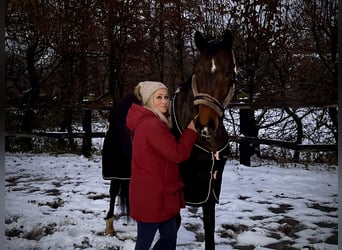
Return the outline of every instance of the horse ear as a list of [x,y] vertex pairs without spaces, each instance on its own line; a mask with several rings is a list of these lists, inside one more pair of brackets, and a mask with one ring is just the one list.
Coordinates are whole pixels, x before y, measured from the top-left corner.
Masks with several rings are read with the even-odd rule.
[[197,48],[200,52],[204,51],[204,50],[208,45],[208,43],[201,33],[198,31],[196,31],[195,34],[195,44]]
[[233,40],[233,36],[230,30],[226,30],[223,36],[223,41],[222,39],[224,47],[230,51],[232,50]]

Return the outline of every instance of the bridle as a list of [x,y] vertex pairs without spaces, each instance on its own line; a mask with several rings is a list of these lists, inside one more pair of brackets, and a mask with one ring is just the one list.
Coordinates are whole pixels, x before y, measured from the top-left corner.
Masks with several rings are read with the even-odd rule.
[[[182,134],[183,132],[179,122],[177,118],[176,111],[176,106],[175,108],[176,103],[176,99],[178,94],[180,93],[181,89],[182,88],[178,87],[172,99],[171,100],[171,114],[173,118],[174,123],[179,134]],[[219,153],[224,150],[228,145],[228,141],[223,147],[215,152],[210,151],[196,143],[195,144],[196,147],[212,155],[212,159],[216,153]]]
[[[197,90],[196,76],[194,75],[193,74],[192,81],[192,90],[194,97],[194,105],[201,104],[206,105],[210,107],[221,117],[223,116],[225,107],[229,104],[234,94],[235,87],[235,83],[231,86],[226,96],[224,101],[222,103],[215,98],[205,93],[199,93]],[[175,108],[177,95],[181,92],[181,88],[179,87],[178,87],[175,92],[174,96],[171,100],[171,114],[173,117],[174,123],[179,134],[182,134],[182,130],[176,114],[176,106]],[[213,158],[216,153],[220,153],[222,151],[227,147],[229,143],[227,142],[223,147],[215,152],[212,152],[203,147],[196,143],[195,142],[195,146],[206,152],[211,154]],[[236,73],[236,68],[234,70]]]
[[234,95],[235,88],[235,84],[232,85],[229,90],[223,102],[222,103],[215,98],[208,94],[199,92],[198,93],[196,76],[195,73],[192,78],[192,90],[194,98],[194,102],[193,100],[194,105],[197,105],[202,104],[209,107],[215,111],[219,117],[222,117],[224,113],[225,107],[228,106]]
[[208,94],[199,92],[197,86],[197,78],[195,74],[192,77],[192,91],[194,98],[194,105],[197,105],[202,104],[209,107],[215,111],[220,118],[224,115],[224,111],[225,109],[231,101],[234,95],[235,87],[235,76],[237,72],[236,62],[235,57],[233,52],[232,51],[234,69],[232,77],[233,84],[232,85],[229,89],[227,93],[223,102],[222,103],[219,101],[214,97]]
[[[216,112],[219,117],[223,117],[225,109],[231,101],[234,95],[235,87],[235,77],[237,73],[236,60],[233,52],[232,51],[233,59],[233,63],[234,67],[233,74],[231,78],[232,82],[233,82],[232,86],[228,90],[224,100],[222,103],[214,97],[208,94],[204,93],[198,92],[197,83],[197,78],[195,74],[192,77],[192,81],[191,85],[194,98],[193,104],[196,105],[202,104],[207,106],[211,108]],[[173,118],[174,122],[179,133],[182,134],[182,130],[176,115],[176,109],[175,104],[177,95],[181,92],[181,88],[179,86],[175,92],[174,96],[171,101],[171,111]],[[212,155],[212,158],[214,158],[214,155],[218,154],[222,151],[229,145],[228,141],[221,149],[216,151],[217,152],[212,152],[199,145],[195,142],[195,146]]]

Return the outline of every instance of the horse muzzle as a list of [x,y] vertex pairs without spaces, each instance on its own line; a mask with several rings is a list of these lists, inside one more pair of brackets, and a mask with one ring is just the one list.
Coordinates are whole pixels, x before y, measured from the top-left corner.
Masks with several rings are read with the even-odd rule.
[[217,129],[219,124],[219,118],[216,112],[212,110],[212,109],[205,105],[200,104],[199,106],[198,104],[198,113],[195,120],[195,127],[197,131],[200,136],[205,138],[209,142],[214,134],[215,135]]

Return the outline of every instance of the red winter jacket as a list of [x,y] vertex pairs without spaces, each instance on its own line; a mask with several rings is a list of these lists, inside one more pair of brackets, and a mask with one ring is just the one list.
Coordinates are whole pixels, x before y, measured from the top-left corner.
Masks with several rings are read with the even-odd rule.
[[197,138],[197,133],[190,129],[185,129],[181,137],[177,142],[166,123],[164,122],[151,111],[139,105],[133,104],[130,109],[127,116],[126,122],[133,135],[132,148],[132,170],[129,194],[130,210],[130,214],[133,219],[144,222],[162,222],[176,215],[185,204],[182,189],[184,185],[180,178],[179,168],[178,163],[187,159]]

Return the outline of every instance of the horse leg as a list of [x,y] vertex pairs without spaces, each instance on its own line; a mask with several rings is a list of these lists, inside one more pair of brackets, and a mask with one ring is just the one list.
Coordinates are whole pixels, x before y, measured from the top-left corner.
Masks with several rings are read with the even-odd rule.
[[214,237],[215,229],[215,202],[211,200],[209,200],[209,201],[202,205],[203,215],[204,230],[205,236],[205,250],[215,250],[215,241]]
[[115,232],[113,224],[114,220],[114,211],[116,196],[118,195],[120,188],[120,181],[116,180],[111,180],[109,193],[110,195],[110,200],[109,209],[107,215],[105,219],[106,222],[105,235],[113,236]]

